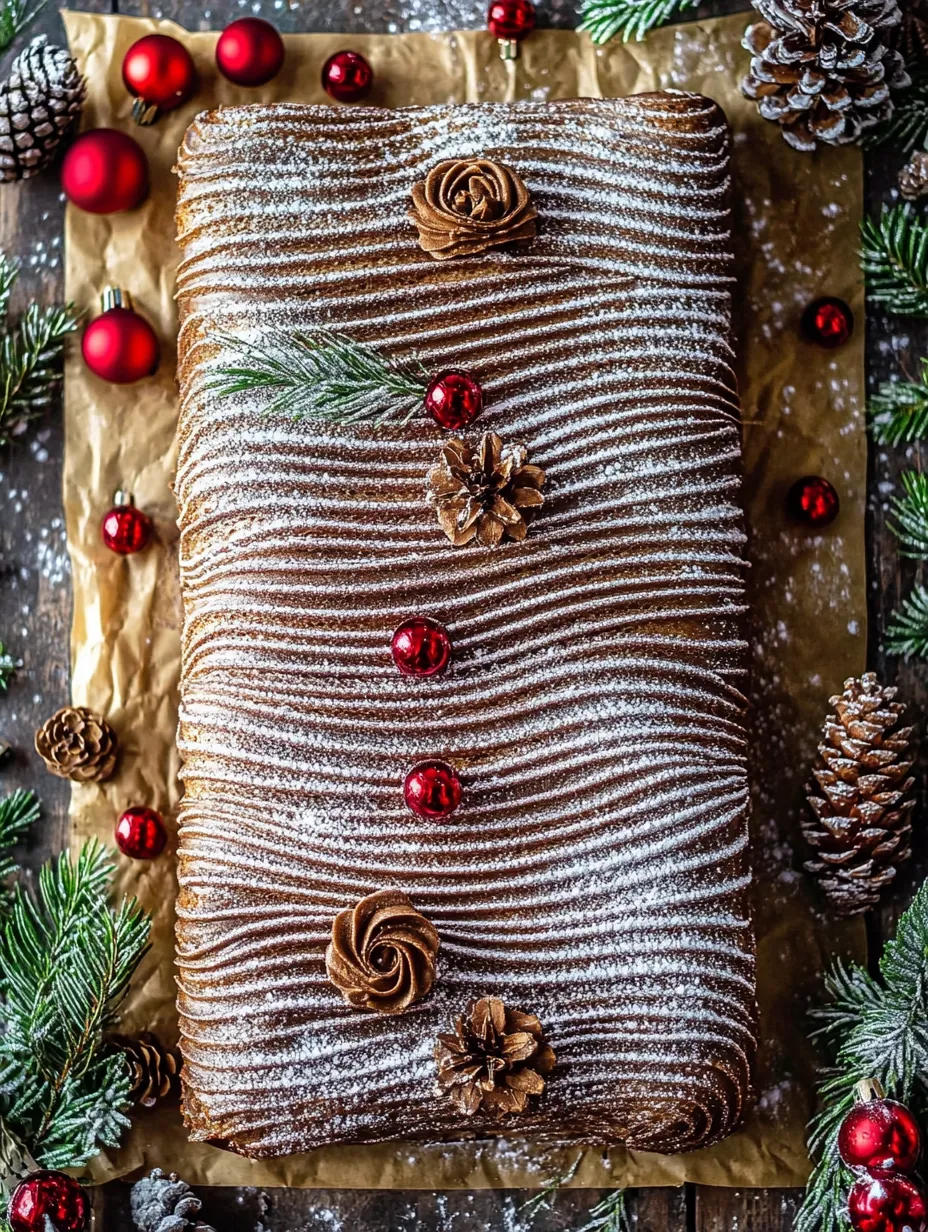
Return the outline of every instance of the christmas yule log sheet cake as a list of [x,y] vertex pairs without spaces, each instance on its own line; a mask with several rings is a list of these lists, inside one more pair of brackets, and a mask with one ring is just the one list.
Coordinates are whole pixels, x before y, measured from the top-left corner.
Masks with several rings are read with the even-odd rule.
[[184,762],[177,942],[186,1116],[192,1135],[259,1157],[335,1143],[506,1132],[675,1152],[703,1146],[733,1131],[748,1099],[755,1034],[754,950],[749,911],[739,410],[731,364],[728,131],[719,107],[698,95],[654,94],[613,101],[445,106],[395,111],[286,105],[235,108],[201,115],[188,132],[179,160],[180,423],[177,478],[185,616],[179,745]]

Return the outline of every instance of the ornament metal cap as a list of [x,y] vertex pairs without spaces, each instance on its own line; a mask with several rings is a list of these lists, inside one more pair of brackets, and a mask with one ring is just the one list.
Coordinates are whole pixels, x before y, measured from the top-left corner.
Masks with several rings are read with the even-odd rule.
[[114,308],[124,308],[133,311],[133,300],[129,291],[113,285],[106,286],[101,295],[101,302],[103,311],[108,311]]
[[131,115],[135,123],[141,126],[149,126],[155,123],[161,114],[159,107],[155,104],[148,104],[142,97],[135,97],[133,103]]
[[514,61],[518,59],[520,54],[520,44],[519,40],[513,39],[499,39],[500,57],[503,61]]
[[858,1102],[867,1103],[875,1099],[885,1099],[885,1093],[881,1083],[876,1078],[866,1078],[861,1080],[855,1085],[854,1092],[855,1100]]
[[126,507],[134,505],[133,495],[125,489],[119,489],[114,494],[113,501],[114,507]]

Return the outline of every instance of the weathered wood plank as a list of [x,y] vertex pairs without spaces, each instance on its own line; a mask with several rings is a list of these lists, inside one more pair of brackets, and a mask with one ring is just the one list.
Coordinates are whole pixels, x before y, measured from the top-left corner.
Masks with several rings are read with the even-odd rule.
[[785,1190],[746,1190],[698,1187],[696,1193],[694,1232],[790,1232],[795,1214],[802,1191],[793,1189]]

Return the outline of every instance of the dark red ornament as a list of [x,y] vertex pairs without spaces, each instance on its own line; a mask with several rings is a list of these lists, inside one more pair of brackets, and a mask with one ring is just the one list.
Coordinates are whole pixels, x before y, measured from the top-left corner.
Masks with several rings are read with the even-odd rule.
[[854,1232],[926,1232],[928,1225],[925,1198],[921,1190],[909,1177],[902,1174],[884,1171],[873,1171],[862,1175],[851,1188],[848,1198],[848,1212]]
[[449,635],[442,625],[426,617],[414,617],[402,623],[393,634],[391,648],[394,661],[397,667],[405,676],[430,677],[442,672],[448,664],[451,654],[451,643]]
[[440,427],[452,430],[462,429],[474,420],[482,410],[483,398],[481,386],[467,373],[459,370],[449,370],[439,374],[432,379],[426,391],[424,405],[427,412]]
[[818,476],[804,476],[796,481],[790,488],[787,498],[787,509],[791,516],[813,528],[824,528],[831,524],[838,515],[840,504],[838,495],[832,484],[825,478]]
[[129,292],[109,286],[103,293],[102,302],[103,312],[91,321],[83,335],[81,347],[84,360],[92,372],[103,380],[120,384],[131,383],[153,374],[159,365],[160,348],[157,336],[151,325],[134,310]]
[[808,340],[828,349],[833,349],[845,344],[852,334],[854,322],[853,314],[849,306],[841,299],[834,297],[822,297],[811,302],[804,311],[801,322],[802,331]]
[[265,84],[278,74],[283,64],[285,56],[285,49],[282,37],[273,25],[267,21],[256,17],[243,17],[228,25],[219,38],[216,49],[216,63],[220,71],[227,79],[240,86],[255,87]]
[[177,39],[165,34],[150,34],[134,42],[124,57],[122,71],[124,84],[134,99],[132,116],[139,125],[148,125],[155,122],[161,113],[173,110],[191,98],[196,90],[198,81],[196,69],[190,53]]
[[7,1210],[6,1217],[12,1232],[47,1232],[50,1225],[57,1232],[85,1232],[90,1223],[90,1204],[87,1194],[78,1181],[64,1173],[43,1169],[35,1172],[19,1183],[13,1191]]
[[69,201],[89,213],[106,214],[135,208],[146,198],[149,188],[148,164],[144,152],[132,136],[112,128],[98,128],[84,132],[71,145],[64,158],[61,170],[61,186]]
[[448,817],[460,804],[462,791],[460,781],[454,769],[446,763],[436,760],[419,762],[407,775],[404,784],[404,800],[411,811],[421,817],[435,819]]
[[851,1168],[892,1170],[908,1172],[915,1168],[921,1149],[920,1131],[915,1119],[905,1106],[895,1101],[883,1098],[868,1098],[853,1107],[842,1122],[838,1137],[838,1149],[843,1161]]
[[505,60],[513,60],[519,57],[519,44],[534,31],[536,20],[536,10],[531,0],[492,0],[487,13],[487,21],[488,31],[499,41],[501,58]]
[[119,489],[114,496],[114,506],[104,516],[102,524],[102,537],[107,548],[119,555],[130,555],[143,550],[149,543],[153,533],[153,526],[150,518],[133,504],[132,495]]
[[133,859],[152,859],[160,855],[166,845],[167,837],[160,814],[151,808],[143,807],[131,807],[122,814],[117,824],[115,832],[115,841],[124,855]]
[[350,50],[342,50],[330,56],[323,66],[321,77],[323,87],[330,97],[342,103],[355,103],[361,101],[369,92],[373,82],[373,72],[369,63],[362,55]]

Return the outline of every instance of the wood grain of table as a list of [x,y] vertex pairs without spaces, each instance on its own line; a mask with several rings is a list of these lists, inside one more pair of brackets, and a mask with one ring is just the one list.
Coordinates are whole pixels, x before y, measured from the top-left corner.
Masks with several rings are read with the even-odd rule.
[[[31,869],[65,844],[68,786],[43,773],[31,749],[33,730],[56,708],[68,700],[70,591],[61,503],[62,429],[59,403],[19,442],[0,452],[0,636],[24,664],[0,705],[0,734],[13,743],[15,754],[3,767],[0,791],[26,785],[40,790],[45,812],[25,861]],[[204,1216],[223,1232],[522,1232],[527,1192],[427,1192],[260,1190],[204,1189]],[[77,9],[171,18],[191,28],[219,28],[243,13],[262,14],[284,31],[372,31],[482,27],[485,5],[479,0],[334,0],[216,0],[208,9],[192,0],[112,0],[74,0]],[[886,657],[880,647],[888,616],[918,575],[912,563],[900,560],[887,525],[887,495],[902,469],[922,465],[921,449],[871,451],[868,485],[869,662],[887,682],[896,682],[922,725],[928,704],[928,668]],[[686,1188],[641,1190],[629,1198],[636,1232],[786,1232],[791,1226],[801,1191]],[[0,245],[23,266],[13,303],[14,312],[33,298],[52,303],[63,296],[63,205],[54,173],[0,189]],[[915,378],[920,357],[928,352],[928,325],[870,314],[867,323],[868,377],[871,387],[901,367]],[[928,870],[928,846],[919,832],[924,800],[920,798],[916,824],[916,857],[890,902],[868,923],[874,951]],[[582,1228],[604,1191],[563,1191],[532,1222],[533,1232],[563,1232]],[[116,1181],[95,1193],[98,1232],[131,1232],[127,1185]],[[867,205],[872,209],[889,199],[900,160],[884,153],[867,159]],[[541,23],[568,27],[576,24],[576,0],[539,0]],[[57,43],[64,38],[57,10],[49,6],[29,32],[46,33]],[[695,17],[745,9],[743,0],[713,0],[692,13]],[[24,41],[22,37],[0,62],[1,76]]]

